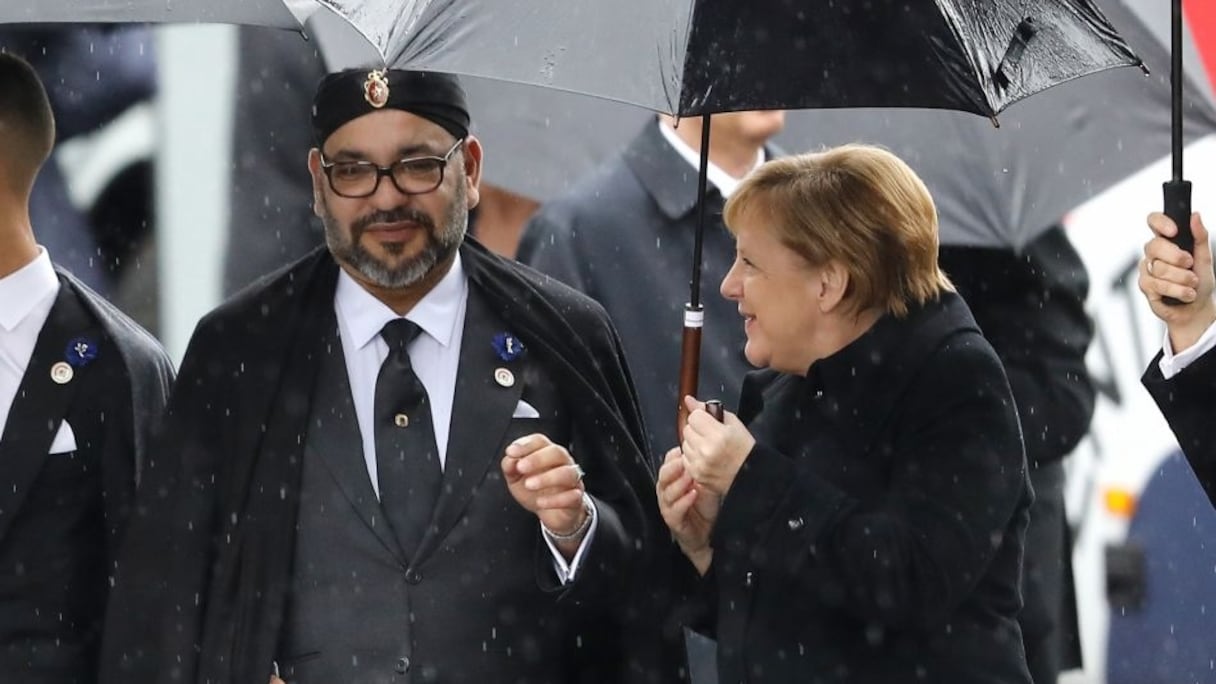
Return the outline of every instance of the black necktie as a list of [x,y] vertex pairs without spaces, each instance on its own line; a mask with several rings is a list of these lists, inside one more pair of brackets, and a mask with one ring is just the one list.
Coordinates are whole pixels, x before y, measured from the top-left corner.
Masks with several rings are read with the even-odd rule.
[[421,331],[415,323],[400,317],[386,324],[380,334],[389,346],[389,353],[378,374],[375,390],[375,444],[381,505],[408,559],[412,558],[429,522],[441,487],[442,473],[433,428],[430,404],[424,387],[413,370],[407,350],[409,344]]

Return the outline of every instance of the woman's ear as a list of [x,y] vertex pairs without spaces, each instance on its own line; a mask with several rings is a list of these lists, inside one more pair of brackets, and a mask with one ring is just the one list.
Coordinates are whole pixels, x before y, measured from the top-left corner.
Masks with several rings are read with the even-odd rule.
[[828,313],[841,307],[847,291],[849,282],[849,273],[840,262],[833,260],[820,267],[818,276],[819,282],[818,305],[822,313]]

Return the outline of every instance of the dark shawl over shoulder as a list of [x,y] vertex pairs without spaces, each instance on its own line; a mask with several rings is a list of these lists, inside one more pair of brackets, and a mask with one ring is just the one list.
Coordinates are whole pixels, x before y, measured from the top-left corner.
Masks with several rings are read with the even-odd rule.
[[[327,309],[332,311],[338,266],[323,248],[245,291],[202,319],[192,338],[147,475],[119,572],[103,650],[103,682],[159,681],[264,682],[277,644],[290,572],[301,465],[299,455],[315,367]],[[621,484],[635,491],[636,504],[621,513],[627,527],[638,531],[636,568],[621,569],[624,576],[638,575],[653,542],[665,540],[653,495],[653,475],[642,450],[645,435],[618,338],[601,307],[570,289],[491,253],[470,239],[460,251],[469,280],[538,357],[546,359],[564,394],[575,398],[575,428],[602,463],[615,463]]]

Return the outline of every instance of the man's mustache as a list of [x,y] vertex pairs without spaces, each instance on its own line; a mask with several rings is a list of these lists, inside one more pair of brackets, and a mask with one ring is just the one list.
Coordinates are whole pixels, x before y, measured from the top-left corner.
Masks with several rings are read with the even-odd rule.
[[361,232],[373,224],[411,222],[423,227],[433,232],[435,227],[434,223],[428,215],[417,209],[404,207],[386,211],[377,211],[356,220],[352,226],[353,231]]

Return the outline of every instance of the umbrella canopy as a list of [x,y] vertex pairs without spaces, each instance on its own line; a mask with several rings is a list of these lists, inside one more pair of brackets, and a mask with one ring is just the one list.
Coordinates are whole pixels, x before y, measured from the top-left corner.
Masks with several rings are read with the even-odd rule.
[[258,25],[283,28],[300,28],[300,19],[316,8],[313,0],[40,0],[36,2],[11,1],[0,3],[0,23],[221,23]]
[[[1196,86],[1212,103],[1216,103],[1216,4],[1209,1],[1192,0],[1183,4],[1184,23],[1183,56],[1186,72]],[[1158,0],[1126,0],[1129,7],[1161,45],[1169,46],[1171,42],[1171,10],[1169,3]],[[1116,26],[1120,28],[1119,22],[1112,17]]]
[[[621,150],[636,133],[643,120],[654,115],[641,108],[559,90],[492,79],[466,76],[462,80],[473,116],[471,129],[492,153],[484,158],[482,173],[484,180],[509,192],[542,203],[560,196],[582,176],[615,151]],[[331,12],[317,12],[308,19],[304,29],[312,37],[329,70],[375,66],[382,60],[378,51],[350,24]]]
[[[487,0],[317,0],[363,33],[386,63],[397,67],[464,74],[589,94],[680,116],[742,110],[859,107],[912,107],[960,110],[992,117],[1012,103],[1057,84],[1112,67],[1141,64],[1090,0],[873,0],[860,8],[851,0],[825,0],[797,3],[787,0],[635,0],[534,0],[526,5]],[[680,374],[680,396],[696,393],[701,332],[700,277],[710,125],[703,126],[698,201],[700,219],[695,241]]]
[[[999,129],[976,117],[944,112],[877,110],[791,112],[779,141],[788,150],[804,150],[856,141],[883,144],[908,162],[926,182],[938,206],[943,244],[1020,249],[1078,205],[1170,152],[1170,54],[1143,16],[1123,0],[1097,0],[1100,8],[1153,72],[1148,77],[1131,70],[1110,70],[1042,93],[1010,107],[999,118]],[[1216,132],[1216,109],[1202,91],[1208,76],[1196,67],[1186,82],[1185,132],[1188,143]],[[1164,12],[1168,24],[1168,4],[1156,3]],[[1199,67],[1199,59],[1187,63]]]
[[681,116],[749,109],[852,107],[917,107],[953,109],[992,116],[1017,100],[1061,82],[1110,67],[1139,62],[1089,0],[873,0],[861,8],[849,0],[798,2],[787,0],[535,0],[526,4],[491,0],[317,0],[352,23],[373,44],[387,65],[492,78],[590,94]]

